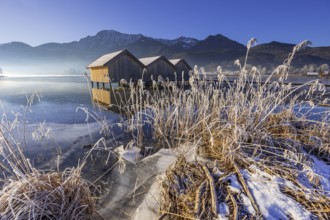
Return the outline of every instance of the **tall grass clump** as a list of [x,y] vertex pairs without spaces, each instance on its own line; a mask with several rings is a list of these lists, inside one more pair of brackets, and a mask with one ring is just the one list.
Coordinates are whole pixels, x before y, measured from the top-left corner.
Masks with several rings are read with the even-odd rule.
[[[303,203],[307,209],[314,210],[326,201],[330,201],[329,196],[322,197],[327,193],[323,191],[320,182],[320,178],[314,171],[313,157],[329,162],[330,150],[330,111],[326,110],[314,116],[313,111],[320,102],[328,102],[323,97],[326,93],[326,87],[315,80],[299,85],[293,86],[290,82],[286,82],[292,61],[296,53],[309,45],[310,41],[305,41],[295,46],[287,59],[268,76],[262,76],[256,66],[247,71],[246,65],[250,48],[257,42],[254,38],[247,43],[247,52],[243,67],[238,59],[235,64],[240,69],[237,77],[232,83],[222,72],[222,68],[218,67],[218,76],[216,81],[209,82],[203,69],[195,68],[189,80],[190,89],[185,89],[184,84],[166,81],[160,77],[158,81],[152,80],[152,87],[146,90],[141,80],[137,85],[129,84],[130,95],[124,108],[127,115],[127,123],[135,135],[136,142],[141,146],[145,136],[144,125],[150,125],[152,137],[163,147],[170,148],[176,148],[186,144],[197,145],[197,155],[216,161],[216,167],[225,174],[234,173],[240,181],[253,204],[255,204],[241,172],[242,168],[253,172],[257,168],[270,174],[280,176],[291,181],[303,192],[309,193],[311,189],[303,185],[298,179],[306,178],[314,191],[313,206],[308,201],[308,197],[303,198],[308,202]],[[163,197],[166,198],[161,205],[161,213],[171,213],[180,219],[201,217],[189,211],[193,207],[179,207],[190,199],[195,205],[198,200],[195,194],[199,187],[207,187],[212,191],[212,182],[204,183],[210,177],[208,168],[203,165],[189,165],[182,160],[167,172],[167,177],[163,182]],[[215,216],[215,209],[202,213],[206,216]],[[186,201],[182,198],[187,192],[192,197]],[[325,216],[330,212],[327,208],[326,214],[315,211],[318,216]],[[185,187],[185,183],[180,181],[189,182],[193,188]],[[254,205],[256,212],[260,214],[257,205]],[[303,199],[294,196],[297,201]],[[292,196],[300,193],[293,192]],[[175,202],[181,199],[182,203]],[[213,212],[213,215],[204,214]]]
[[[64,220],[79,219],[94,219],[92,218],[103,219],[96,213],[96,199],[91,189],[92,185],[86,180],[82,178],[82,170],[86,162],[87,155],[76,168],[68,168],[63,171],[43,171],[36,168],[32,165],[28,157],[26,157],[24,149],[13,133],[15,125],[3,119],[0,123],[0,154],[1,160],[0,165],[2,173],[1,178],[0,203],[0,218],[4,220],[8,219],[60,219]],[[44,130],[38,130],[39,133],[34,135],[44,136],[50,134],[41,134]],[[26,146],[25,140],[23,145]]]

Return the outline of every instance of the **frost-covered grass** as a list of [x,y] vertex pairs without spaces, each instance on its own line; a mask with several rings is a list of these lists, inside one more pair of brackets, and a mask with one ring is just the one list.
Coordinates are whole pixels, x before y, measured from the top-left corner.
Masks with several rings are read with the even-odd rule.
[[12,139],[6,128],[1,123],[0,128],[0,141],[1,147],[0,154],[2,158],[0,165],[3,171],[5,178],[0,193],[0,215],[1,219],[91,219],[99,216],[96,211],[96,200],[90,189],[91,184],[81,177],[82,169],[86,162],[86,157],[78,167],[68,168],[63,171],[42,171],[37,169],[30,163],[30,159],[26,157],[22,148],[19,143]]
[[[127,128],[132,132],[137,146],[142,147],[146,135],[144,127],[149,126],[151,136],[162,146],[168,148],[175,148],[188,143],[195,145],[199,156],[209,159],[217,164],[211,169],[218,169],[222,174],[215,178],[209,167],[204,164],[191,165],[178,161],[174,168],[170,168],[163,182],[163,198],[160,212],[165,216],[181,219],[197,218],[210,219],[218,214],[216,201],[230,205],[230,216],[238,217],[265,216],[254,198],[242,172],[248,172],[252,174],[258,169],[271,175],[280,177],[292,182],[293,188],[281,188],[282,193],[291,197],[314,215],[321,218],[329,215],[329,208],[330,200],[328,192],[324,191],[321,181],[322,177],[315,171],[314,157],[329,163],[330,149],[330,111],[326,110],[318,115],[318,120],[313,120],[311,113],[319,103],[326,103],[330,101],[321,97],[326,94],[326,88],[316,80],[297,86],[284,83],[284,79],[288,76],[292,60],[296,52],[309,45],[308,40],[296,45],[282,65],[278,66],[265,82],[261,83],[261,76],[258,69],[254,67],[248,72],[245,67],[247,62],[249,49],[254,45],[256,39],[251,39],[247,45],[247,55],[242,66],[239,61],[234,62],[241,70],[234,84],[229,82],[218,66],[218,82],[210,83],[206,80],[206,76],[196,68],[192,74],[189,81],[191,89],[185,90],[183,85],[178,85],[174,82],[165,81],[161,78],[152,82],[152,89],[145,90],[141,80],[136,87],[131,83],[128,105],[123,108],[127,115]],[[239,180],[245,194],[249,199],[253,208],[253,214],[242,212],[240,200],[236,200],[236,195],[226,188],[223,178],[231,173],[235,174]],[[313,200],[309,197],[313,191]],[[304,109],[307,105],[309,112]]]
[[[0,219],[58,219],[66,220],[77,219],[103,219],[96,211],[96,198],[92,188],[96,189],[91,183],[82,177],[82,171],[87,161],[88,156],[93,149],[84,157],[76,167],[69,167],[61,171],[59,170],[61,148],[53,137],[51,129],[42,122],[32,133],[28,127],[28,114],[31,110],[32,103],[40,96],[35,92],[32,96],[27,98],[27,105],[22,108],[22,113],[15,113],[15,118],[12,122],[8,120],[6,114],[3,114],[0,121],[0,155],[1,179],[0,202]],[[49,144],[55,146],[57,157],[57,169],[50,170],[41,170],[35,167],[26,153],[28,149],[28,139],[41,142],[47,138]],[[51,147],[49,146],[48,151],[50,155]],[[33,137],[27,138],[28,134]],[[96,144],[93,148],[97,147]]]

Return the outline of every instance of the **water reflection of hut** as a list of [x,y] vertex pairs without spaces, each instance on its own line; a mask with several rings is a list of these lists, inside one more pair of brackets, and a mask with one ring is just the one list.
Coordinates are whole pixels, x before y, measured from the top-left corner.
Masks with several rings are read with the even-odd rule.
[[[175,71],[177,75],[177,81],[188,81],[189,79],[189,73],[192,69],[190,65],[182,58],[178,59],[172,59],[168,60],[175,66]],[[183,75],[183,80],[182,77],[182,73]]]
[[175,69],[174,65],[166,58],[163,56],[154,56],[156,57],[151,57],[141,58],[140,61],[146,66],[148,75],[152,75],[154,80],[157,80],[160,75],[165,79],[167,78],[171,81],[174,81],[175,79],[175,74],[174,76]]
[[123,50],[107,54],[102,56],[86,67],[90,70],[91,75],[92,87],[92,94],[95,101],[110,105],[111,103],[110,96],[110,92],[111,82],[118,82],[122,79],[128,81],[132,80],[135,81],[141,78],[144,66],[135,56],[131,54],[128,50],[125,49]]

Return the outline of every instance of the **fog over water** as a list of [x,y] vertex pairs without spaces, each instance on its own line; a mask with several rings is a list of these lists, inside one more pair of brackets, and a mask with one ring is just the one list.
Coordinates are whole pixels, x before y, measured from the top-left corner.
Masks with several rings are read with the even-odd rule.
[[[3,108],[0,105],[0,115],[5,112],[9,119],[13,119],[13,113],[21,112],[27,101],[27,97],[30,97],[35,91],[40,97],[40,101],[36,96],[31,107],[32,111],[28,113],[27,118],[30,123],[39,123],[44,121],[48,123],[68,124],[85,123],[86,115],[83,111],[80,110],[76,111],[78,107],[86,107],[92,109],[93,105],[90,94],[89,88],[89,84],[84,76],[65,76],[61,75],[43,76],[30,75],[28,76],[20,76],[0,77],[0,98]],[[109,119],[115,114],[113,113],[104,111],[101,113]]]

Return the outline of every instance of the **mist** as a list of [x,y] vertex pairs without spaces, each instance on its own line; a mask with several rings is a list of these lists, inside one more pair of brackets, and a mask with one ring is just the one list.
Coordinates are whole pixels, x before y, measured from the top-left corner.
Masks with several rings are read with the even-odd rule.
[[88,71],[85,67],[88,63],[81,61],[80,62],[74,61],[67,61],[65,62],[28,62],[20,64],[16,64],[6,63],[2,64],[0,61],[0,66],[5,76],[30,75],[48,75],[46,76],[53,75],[81,75]]

